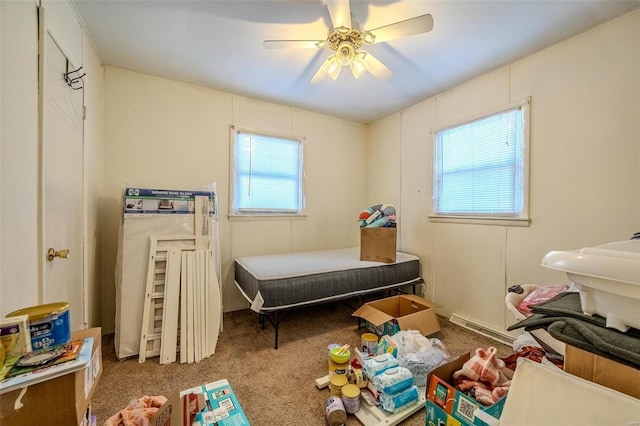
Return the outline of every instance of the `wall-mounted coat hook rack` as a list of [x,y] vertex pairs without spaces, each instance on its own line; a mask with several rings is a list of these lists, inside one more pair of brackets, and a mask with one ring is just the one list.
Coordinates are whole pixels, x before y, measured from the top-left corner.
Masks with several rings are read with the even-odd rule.
[[64,79],[68,86],[75,90],[83,89],[82,78],[87,75],[84,73],[80,75],[76,75],[82,70],[82,66],[74,70],[69,71],[69,62],[67,59],[66,64],[66,68],[67,72],[63,73]]

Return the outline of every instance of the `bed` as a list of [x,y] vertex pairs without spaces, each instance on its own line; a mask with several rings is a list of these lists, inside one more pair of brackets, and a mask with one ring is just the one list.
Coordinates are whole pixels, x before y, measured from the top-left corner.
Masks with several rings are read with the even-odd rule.
[[395,263],[387,263],[360,261],[360,248],[351,248],[270,255],[239,257],[234,260],[235,285],[251,305],[251,309],[260,314],[260,323],[264,328],[264,319],[267,318],[275,328],[275,348],[278,349],[278,331],[280,319],[278,315],[280,311],[298,308],[313,304],[326,303],[361,296],[369,293],[400,288],[406,286],[412,286],[415,294],[415,285],[424,282],[420,275],[419,257],[398,251]]

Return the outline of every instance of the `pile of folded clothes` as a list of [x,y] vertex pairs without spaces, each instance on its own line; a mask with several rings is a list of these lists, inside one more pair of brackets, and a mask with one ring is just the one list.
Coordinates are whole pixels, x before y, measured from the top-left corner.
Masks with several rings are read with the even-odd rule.
[[631,327],[626,333],[606,326],[606,319],[600,316],[583,314],[579,292],[563,292],[545,302],[530,307],[532,315],[506,329],[512,330],[523,328],[527,331],[543,328],[555,338],[573,346],[598,355],[640,368],[640,330]]

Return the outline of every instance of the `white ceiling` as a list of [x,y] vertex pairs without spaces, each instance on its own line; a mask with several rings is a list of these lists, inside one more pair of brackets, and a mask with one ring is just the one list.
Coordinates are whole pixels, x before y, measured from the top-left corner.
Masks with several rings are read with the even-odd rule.
[[531,1],[509,0],[441,1],[403,0],[373,1],[351,0],[351,11],[354,19],[365,29],[372,29],[427,13],[432,15],[434,23],[433,31],[364,47],[394,72],[390,79],[378,80],[368,73],[356,80],[345,68],[336,81],[328,78],[316,85],[308,84],[317,69],[332,52],[328,49],[265,49],[261,43],[267,39],[325,39],[331,28],[330,16],[323,1],[230,0],[189,1],[185,0],[73,0],[103,64],[122,68],[365,123],[369,123],[451,88],[467,80],[503,66],[639,7],[640,0],[543,0]]

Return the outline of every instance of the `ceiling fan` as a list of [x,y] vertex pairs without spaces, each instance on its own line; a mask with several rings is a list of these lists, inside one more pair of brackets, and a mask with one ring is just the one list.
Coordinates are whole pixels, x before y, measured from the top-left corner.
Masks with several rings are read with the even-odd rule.
[[388,67],[374,57],[371,53],[361,49],[365,45],[371,45],[411,35],[429,32],[433,27],[433,20],[431,14],[426,14],[370,30],[364,30],[354,26],[351,13],[349,0],[325,0],[333,27],[326,39],[320,40],[264,40],[263,45],[266,49],[287,48],[315,48],[319,49],[328,48],[335,52],[326,59],[310,81],[312,84],[319,83],[327,75],[336,80],[343,67],[349,66],[353,77],[358,78],[368,71],[378,78],[383,79],[391,76],[392,72]]

